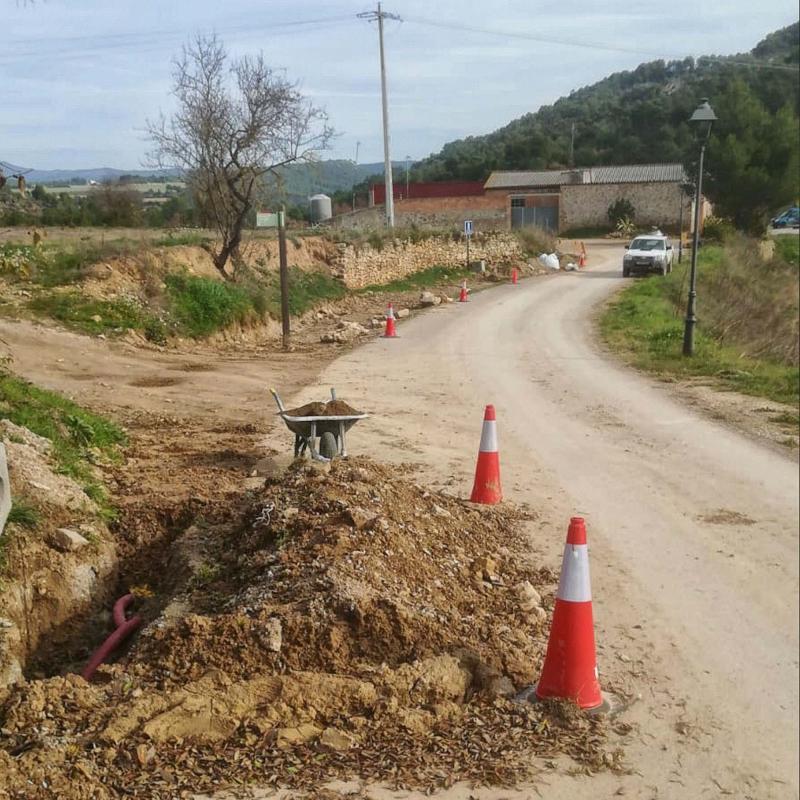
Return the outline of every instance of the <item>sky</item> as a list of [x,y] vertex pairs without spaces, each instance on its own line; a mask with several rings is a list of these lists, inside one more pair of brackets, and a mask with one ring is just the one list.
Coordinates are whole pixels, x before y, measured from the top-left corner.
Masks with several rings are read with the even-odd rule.
[[[171,61],[188,39],[198,33],[218,33],[233,56],[263,51],[269,63],[297,82],[305,95],[325,109],[338,136],[323,157],[355,159],[362,163],[383,161],[377,25],[355,15],[376,6],[355,0],[69,0],[0,0],[5,30],[0,51],[0,96],[4,105],[0,125],[0,160],[35,169],[74,169],[95,167],[142,168],[148,147],[144,131],[145,120],[171,111]],[[403,21],[386,20],[385,32],[392,159],[421,159],[455,138],[487,133],[578,88],[651,59],[746,52],[771,31],[797,21],[797,0],[717,0],[711,4],[690,0],[652,1],[504,0],[385,0],[383,10],[399,15]]]

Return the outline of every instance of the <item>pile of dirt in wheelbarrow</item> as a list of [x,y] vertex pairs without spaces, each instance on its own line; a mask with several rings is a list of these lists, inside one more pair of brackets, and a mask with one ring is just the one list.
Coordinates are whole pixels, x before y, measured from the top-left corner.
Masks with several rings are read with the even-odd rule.
[[289,416],[297,417],[346,416],[360,416],[363,412],[354,409],[344,401],[338,400],[331,400],[327,402],[311,402],[297,408],[288,410],[285,413]]
[[0,797],[39,798],[185,797],[249,783],[316,789],[335,777],[360,776],[401,787],[432,788],[465,779],[479,783],[509,784],[531,774],[534,756],[570,755],[582,769],[619,768],[620,754],[607,737],[607,722],[560,703],[520,704],[510,696],[534,680],[540,671],[556,577],[531,561],[522,525],[533,515],[508,507],[480,507],[424,489],[391,469],[361,458],[334,461],[328,468],[297,460],[282,479],[268,483],[258,492],[238,525],[214,526],[199,520],[178,541],[168,568],[176,573],[176,592],[151,620],[121,663],[101,668],[92,686],[75,675],[32,682],[13,689],[0,714]]

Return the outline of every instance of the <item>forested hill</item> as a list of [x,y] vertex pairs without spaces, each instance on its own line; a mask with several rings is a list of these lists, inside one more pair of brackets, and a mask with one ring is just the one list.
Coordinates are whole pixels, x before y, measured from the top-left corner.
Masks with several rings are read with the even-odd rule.
[[[687,121],[701,97],[708,97],[719,118],[714,132],[719,141],[729,135],[739,136],[743,125],[755,126],[751,133],[759,138],[766,133],[761,115],[766,114],[773,118],[783,109],[780,129],[767,137],[791,134],[791,118],[796,126],[798,111],[798,23],[770,34],[749,53],[727,57],[648,62],[631,71],[617,73],[514,121],[493,133],[450,142],[438,153],[416,164],[413,175],[416,180],[483,179],[494,169],[542,169],[568,167],[571,131],[575,124],[574,165],[585,166],[631,163],[686,161],[694,139]],[[748,66],[748,62],[766,63],[783,69]],[[771,161],[779,163],[784,154],[778,152]],[[792,146],[796,151],[796,132]]]

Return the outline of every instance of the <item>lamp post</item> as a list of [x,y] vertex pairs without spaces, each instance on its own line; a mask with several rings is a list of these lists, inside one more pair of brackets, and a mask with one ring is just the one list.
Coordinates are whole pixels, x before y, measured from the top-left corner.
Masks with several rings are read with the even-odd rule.
[[683,345],[683,356],[690,356],[694,355],[694,329],[697,321],[696,314],[696,277],[697,255],[699,240],[699,230],[701,215],[702,184],[705,147],[709,137],[712,124],[717,118],[707,99],[703,99],[692,115],[689,121],[698,125],[701,136],[701,142],[695,198],[695,208],[692,252],[691,257],[690,282]]
[[409,199],[409,176],[410,160],[411,156],[407,154],[406,159],[406,199]]

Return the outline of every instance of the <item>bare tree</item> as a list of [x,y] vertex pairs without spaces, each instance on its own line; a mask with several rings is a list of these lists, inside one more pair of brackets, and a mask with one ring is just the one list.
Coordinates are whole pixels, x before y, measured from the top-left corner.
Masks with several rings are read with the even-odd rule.
[[149,157],[154,165],[182,168],[201,212],[217,227],[221,240],[219,248],[212,251],[215,266],[226,279],[233,279],[238,265],[244,225],[255,204],[260,178],[292,162],[313,160],[315,152],[328,146],[332,134],[325,113],[305,100],[294,83],[275,73],[264,61],[263,54],[231,60],[217,36],[198,36],[182,51],[182,57],[175,62],[173,93],[178,103],[178,110],[169,119],[162,114],[157,121],[147,121],[147,131],[155,146]]

